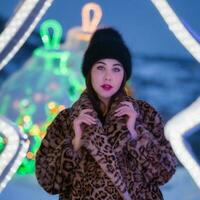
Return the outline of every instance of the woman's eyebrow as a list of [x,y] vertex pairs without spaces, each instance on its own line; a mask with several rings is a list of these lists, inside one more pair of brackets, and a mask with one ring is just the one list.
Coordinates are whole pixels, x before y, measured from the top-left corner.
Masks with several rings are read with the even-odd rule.
[[106,65],[107,64],[101,61],[97,61],[99,62],[96,62],[96,64],[102,64]]
[[112,65],[114,66],[118,66],[122,67],[123,66],[119,63],[115,63],[115,64]]
[[[99,64],[108,65],[104,62],[102,61],[98,61],[94,64]],[[118,63],[114,63],[116,64],[113,64],[113,66],[118,66],[122,67],[122,64]]]

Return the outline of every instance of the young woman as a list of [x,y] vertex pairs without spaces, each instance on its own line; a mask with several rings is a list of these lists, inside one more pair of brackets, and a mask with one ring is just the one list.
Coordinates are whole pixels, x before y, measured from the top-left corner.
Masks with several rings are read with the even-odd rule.
[[133,98],[127,95],[124,88],[126,81],[130,78],[132,69],[131,62],[131,55],[120,34],[114,28],[104,28],[96,31],[93,35],[89,45],[84,55],[82,66],[82,72],[86,79],[86,89],[72,106],[60,112],[48,128],[47,133],[36,156],[36,175],[39,182],[46,191],[52,194],[59,194],[61,200],[152,200],[159,200],[163,198],[158,186],[167,182],[175,172],[176,159],[169,143],[164,136],[164,130],[163,123],[159,114],[151,105],[144,101]]

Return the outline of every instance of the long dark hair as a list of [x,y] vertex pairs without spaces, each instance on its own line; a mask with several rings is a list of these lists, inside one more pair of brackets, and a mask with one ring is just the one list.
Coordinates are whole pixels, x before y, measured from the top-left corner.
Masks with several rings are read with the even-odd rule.
[[[104,122],[104,118],[105,118],[102,111],[101,112],[100,104],[101,106],[101,102],[97,95],[92,86],[91,79],[91,70],[90,70],[86,78],[86,85],[88,96],[90,99],[93,106],[93,107],[97,113],[98,114],[98,118],[102,121],[100,122]],[[126,80],[126,74],[124,70],[124,76],[122,82],[122,83],[119,89],[111,98],[108,105],[108,112],[110,108],[112,104],[112,103],[116,97],[123,95],[121,94],[126,94],[125,88]]]

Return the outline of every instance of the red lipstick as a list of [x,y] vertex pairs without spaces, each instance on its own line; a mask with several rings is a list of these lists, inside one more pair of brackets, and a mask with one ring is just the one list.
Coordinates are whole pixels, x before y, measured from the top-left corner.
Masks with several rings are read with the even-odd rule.
[[111,85],[107,84],[105,84],[101,85],[102,88],[107,91],[111,90],[113,87]]

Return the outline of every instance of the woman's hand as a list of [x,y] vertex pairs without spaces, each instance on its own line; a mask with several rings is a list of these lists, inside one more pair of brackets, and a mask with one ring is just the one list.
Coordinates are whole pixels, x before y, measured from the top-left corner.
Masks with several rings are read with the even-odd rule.
[[78,117],[74,119],[73,123],[73,127],[75,134],[75,136],[73,140],[72,139],[72,143],[73,145],[75,150],[78,150],[79,149],[81,144],[80,143],[83,132],[82,133],[81,124],[83,124],[84,123],[88,125],[95,124],[96,122],[95,118],[88,114],[87,113],[92,111],[92,109],[85,109],[81,111]]
[[138,114],[135,110],[131,102],[126,101],[122,101],[124,102],[121,102],[122,106],[115,110],[115,116],[120,116],[127,115],[128,117],[127,123],[127,127],[132,136],[135,138],[137,137],[137,134],[135,130],[135,125],[136,119],[138,115]]

